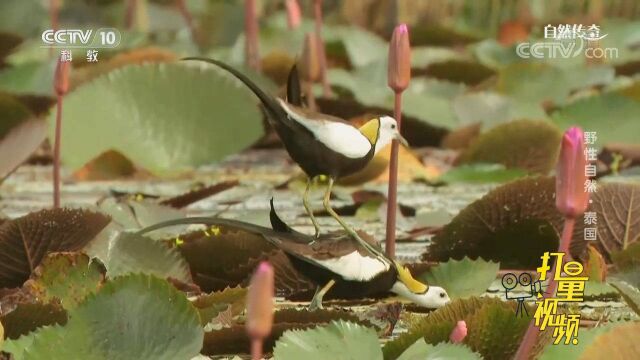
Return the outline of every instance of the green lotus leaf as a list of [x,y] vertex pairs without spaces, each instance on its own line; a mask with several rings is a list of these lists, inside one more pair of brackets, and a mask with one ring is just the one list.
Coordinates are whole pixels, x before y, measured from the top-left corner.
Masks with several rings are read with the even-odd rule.
[[397,360],[428,360],[449,359],[472,360],[478,360],[482,359],[479,354],[475,353],[466,346],[461,344],[441,343],[435,345],[427,344],[423,339],[419,339],[404,352],[402,354]]
[[261,116],[254,96],[242,85],[228,74],[212,65],[189,62],[180,63],[131,65],[117,69],[77,88],[65,98],[62,158],[65,164],[74,170],[108,150],[118,151],[138,165],[156,174],[176,173],[196,166],[213,162],[247,147],[256,141],[263,132]]
[[203,331],[200,325],[197,312],[184,295],[166,281],[148,275],[137,274],[117,278],[108,282],[96,293],[69,313],[69,320],[65,326],[58,325],[45,327],[15,340],[7,340],[3,350],[11,353],[16,360],[31,359],[97,359],[140,359],[158,360],[189,359],[199,353],[203,339]]
[[465,257],[460,260],[451,259],[445,262],[442,262],[430,269],[425,273],[419,276],[419,279],[426,281],[426,283],[436,285],[444,288],[452,299],[482,295],[495,279],[500,266],[498,262],[486,261],[481,258],[475,260]]
[[[580,126],[586,131],[593,131],[597,133],[598,139],[595,146],[600,147],[608,143],[637,143],[638,124],[640,120],[640,99],[630,97],[617,92],[612,92],[580,99],[555,111],[552,115],[553,121],[562,129],[566,129],[572,126]],[[612,122],[616,126],[611,126]]]
[[284,333],[277,342],[274,349],[274,358],[285,360],[297,360],[301,359],[312,360],[336,359],[353,360],[361,359],[382,360],[382,354],[380,349],[376,332],[372,329],[354,323],[341,321],[334,321],[327,325],[308,330],[290,330]]
[[110,240],[107,252],[102,254],[89,253],[93,256],[97,256],[105,265],[107,272],[107,276],[111,278],[130,273],[138,273],[151,274],[163,278],[172,278],[187,283],[192,283],[188,265],[183,257],[175,248],[171,248],[163,242],[151,239],[147,237],[130,233],[123,232]]

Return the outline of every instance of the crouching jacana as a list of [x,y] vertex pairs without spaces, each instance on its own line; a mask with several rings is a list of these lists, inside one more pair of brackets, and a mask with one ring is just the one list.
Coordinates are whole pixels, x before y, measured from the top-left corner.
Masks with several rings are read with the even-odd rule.
[[209,226],[218,226],[237,229],[259,235],[281,250],[287,255],[295,269],[318,286],[316,293],[311,301],[310,308],[322,308],[322,297],[330,291],[332,296],[339,298],[361,298],[390,291],[420,306],[434,308],[443,306],[450,300],[446,291],[441,287],[431,286],[414,279],[407,268],[383,254],[377,242],[369,240],[368,244],[377,249],[381,256],[370,253],[368,249],[353,241],[348,234],[323,234],[319,239],[293,230],[280,219],[274,209],[272,199],[270,217],[272,229],[240,221],[213,217],[196,217],[165,221],[142,230],[137,233],[142,234],[164,227],[188,224],[203,224]]
[[190,57],[182,60],[196,60],[211,63],[227,71],[244,83],[259,99],[263,105],[270,123],[275,129],[289,154],[308,176],[307,185],[303,198],[303,204],[314,225],[316,238],[319,236],[319,227],[308,203],[309,192],[313,179],[321,175],[328,177],[328,186],[324,196],[323,204],[325,209],[351,236],[359,241],[362,246],[371,252],[380,256],[381,252],[373,248],[342,220],[330,205],[330,195],[335,180],[352,174],[364,168],[376,153],[396,139],[407,145],[406,141],[399,133],[396,120],[388,116],[383,116],[372,119],[359,128],[342,119],[325,114],[313,112],[301,107],[297,73],[294,65],[290,74],[287,92],[288,96],[287,101],[268,95],[246,76],[225,63],[207,58]]

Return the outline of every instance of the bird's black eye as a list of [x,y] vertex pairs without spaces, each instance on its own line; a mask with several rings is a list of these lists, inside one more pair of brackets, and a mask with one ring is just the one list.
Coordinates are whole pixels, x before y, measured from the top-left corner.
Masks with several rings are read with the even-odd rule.
[[447,295],[443,292],[441,294],[440,292],[440,297],[443,298]]
[[396,127],[396,125],[395,124],[391,124],[391,129],[395,129]]

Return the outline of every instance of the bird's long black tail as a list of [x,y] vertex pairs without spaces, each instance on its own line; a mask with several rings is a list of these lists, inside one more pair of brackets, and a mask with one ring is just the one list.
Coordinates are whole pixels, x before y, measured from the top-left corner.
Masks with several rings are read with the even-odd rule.
[[188,57],[181,60],[190,60],[201,61],[213,64],[227,71],[244,83],[260,100],[269,114],[274,118],[278,119],[284,115],[284,111],[274,98],[263,91],[251,80],[243,74],[229,65],[217,60],[203,57]]

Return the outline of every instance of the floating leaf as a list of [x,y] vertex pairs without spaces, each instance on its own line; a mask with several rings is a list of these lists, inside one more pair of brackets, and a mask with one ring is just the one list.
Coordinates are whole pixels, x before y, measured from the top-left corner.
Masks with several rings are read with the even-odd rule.
[[48,253],[53,252],[79,250],[85,245],[107,225],[109,218],[105,215],[84,210],[62,208],[64,209],[43,210],[3,223],[0,227],[0,287],[14,287],[21,286]]
[[[591,194],[590,198],[592,201],[587,211],[596,212],[598,221],[597,226],[597,243],[604,254],[609,254],[614,251],[623,250],[640,240],[640,185],[636,184],[612,183],[600,183],[596,193]],[[583,221],[579,221],[576,225],[576,230],[583,233],[586,226]]]
[[588,259],[584,267],[584,272],[589,278],[591,280],[599,282],[605,282],[607,275],[607,266],[606,262],[604,258],[598,251],[594,246],[588,245],[587,248]]
[[636,322],[621,324],[602,334],[595,337],[589,346],[585,348],[580,359],[585,360],[594,359],[632,359],[640,357],[640,344],[637,340],[640,335],[640,324]]
[[505,303],[500,300],[497,302],[488,302],[480,307],[476,312],[464,319],[467,323],[468,333],[463,342],[468,345],[471,349],[481,354],[483,358],[489,360],[494,359],[498,360],[512,358],[520,345],[520,341],[526,330],[531,320],[530,316],[515,316],[515,302]]
[[[562,228],[562,219],[555,207],[555,182],[553,178],[525,178],[499,187],[466,207],[438,234],[434,238],[423,258],[429,260],[445,261],[450,258],[460,259],[466,256],[474,258],[479,256],[485,259],[499,261],[503,268],[533,268],[539,266],[540,256],[546,251],[553,251],[557,248],[559,232]],[[576,248],[584,247],[584,240],[580,240],[581,244],[574,240]],[[584,235],[574,232],[574,238]]]
[[[242,282],[253,270],[253,266],[257,265],[257,258],[276,249],[259,235],[240,230],[223,227],[216,227],[192,232],[178,237],[184,243],[177,248],[189,265],[195,282],[205,291],[221,290],[228,286],[234,286]],[[240,270],[235,273],[239,276],[230,276],[231,271]],[[237,268],[246,264],[241,270]],[[230,283],[229,280],[235,280],[235,283]],[[248,259],[255,259],[249,263]]]
[[56,62],[52,60],[41,62],[33,61],[22,63],[9,68],[3,69],[0,73],[0,89],[9,92],[17,94],[27,94],[53,96],[54,90],[52,86]]
[[557,103],[563,103],[572,91],[599,84],[607,84],[613,80],[615,73],[612,67],[588,67],[581,65],[566,67],[556,67],[545,63],[535,62],[509,64],[498,73],[497,91],[525,101],[540,104],[546,101],[553,101]]
[[38,302],[32,303],[19,303],[16,308],[0,317],[1,324],[4,326],[6,338],[11,339],[18,339],[20,336],[25,335],[43,326],[58,324],[64,325],[67,321],[67,311],[58,303],[53,302],[49,303],[42,303]]
[[479,354],[475,353],[466,346],[461,344],[441,343],[435,345],[427,344],[422,338],[408,348],[397,360],[430,360],[449,359],[472,360],[478,360],[482,359]]
[[609,331],[618,324],[609,323],[604,325],[593,328],[579,329],[578,334],[578,344],[565,344],[562,342],[556,345],[552,343],[547,344],[541,351],[540,360],[555,360],[566,359],[571,360],[576,359],[580,359],[582,354],[584,354],[586,349],[591,345],[596,337]]
[[54,360],[75,358],[94,359],[188,359],[198,354],[202,345],[203,331],[200,326],[197,313],[185,296],[164,280],[145,275],[138,274],[118,278],[108,282],[94,295],[88,297],[86,301],[69,313],[69,320],[65,326],[46,327],[15,340],[7,341],[4,351],[11,352],[16,360],[45,358]]
[[134,174],[135,168],[132,162],[117,151],[110,150],[101,154],[86,164],[80,169],[74,173],[74,177],[80,181],[105,180],[115,179],[130,176]]
[[87,295],[96,291],[101,285],[104,279],[103,269],[100,264],[94,261],[92,262],[88,256],[80,253],[52,253],[43,259],[41,263],[34,271],[30,280],[26,282],[24,287],[32,294],[41,301],[48,302],[58,300],[65,309],[71,309],[84,300]]
[[627,304],[636,314],[640,315],[640,290],[636,287],[623,280],[612,278],[609,282],[620,294],[624,299]]
[[[460,259],[465,256],[478,257],[499,261],[504,268],[533,268],[539,266],[539,256],[545,251],[553,251],[556,247],[558,235],[563,229],[563,219],[555,207],[555,182],[553,178],[527,178],[500,186],[466,207],[438,234],[434,238],[423,258],[429,260],[445,261],[450,258]],[[597,192],[591,195],[592,202],[587,211],[595,211],[599,220],[598,237],[598,250],[608,256],[609,251],[622,248],[625,244],[629,245],[637,241],[640,228],[640,224],[634,216],[640,203],[636,201],[639,186],[631,184],[600,183]],[[589,242],[584,240],[584,225],[582,221],[578,221],[575,226],[571,248],[572,256],[580,258]]]
[[[114,223],[123,229],[128,230],[137,230],[164,221],[184,217],[184,212],[180,210],[145,199],[140,199],[138,195],[132,198],[124,198],[118,199],[109,197],[99,202],[99,209],[112,217]],[[153,238],[170,236],[185,230],[187,227],[170,227],[154,233]]]
[[13,33],[5,32],[0,32],[0,63],[4,61],[2,60],[15,49],[24,40],[18,35]]
[[342,359],[383,359],[380,351],[376,333],[371,329],[353,323],[341,321],[335,321],[326,326],[308,330],[292,330],[285,332],[275,345],[274,352],[274,358],[289,360],[305,359],[316,360],[331,358]]
[[[274,324],[271,330],[271,334],[265,339],[264,346],[264,350],[270,352],[273,348],[276,342],[285,331],[292,329],[303,329],[312,328],[326,324],[332,321],[341,320],[370,326],[371,322],[359,320],[357,316],[346,311],[317,310],[313,311],[305,310],[286,309],[276,311],[274,315]],[[247,353],[250,348],[250,339],[247,337],[244,325],[234,325],[228,328],[224,328],[205,333],[204,343],[202,353],[209,355],[216,355],[238,353]]]
[[[640,99],[628,97],[618,93],[614,92],[580,99],[555,111],[552,115],[553,121],[562,129],[566,129],[572,126],[580,126],[587,131],[597,132],[598,139],[596,145],[598,146],[609,143],[627,143],[632,144],[637,143],[638,122],[640,122]],[[611,126],[611,122],[615,123],[615,126]],[[610,119],[606,122],[602,119]]]
[[476,163],[474,164],[467,164],[458,166],[448,171],[441,176],[437,178],[436,182],[443,182],[448,184],[457,183],[500,183],[507,182],[526,176],[526,172],[522,170],[513,168],[508,170],[503,164],[488,164]]
[[177,250],[168,246],[162,242],[154,240],[144,236],[123,232],[110,243],[108,252],[106,258],[100,260],[105,264],[107,275],[112,278],[118,276],[130,273],[141,273],[154,275],[163,278],[173,278],[186,283],[192,282],[188,264]]
[[47,125],[45,121],[37,118],[17,99],[9,95],[0,93],[0,112],[1,116],[0,123],[0,153],[4,154],[0,159],[0,181],[21,164],[39,147],[46,137],[47,133]]
[[386,343],[383,350],[386,359],[397,359],[403,351],[416,341],[422,337],[428,344],[436,344],[448,340],[451,332],[459,320],[463,320],[467,323],[468,333],[463,342],[486,359],[502,359],[511,358],[516,349],[523,334],[530,321],[530,317],[519,317],[515,315],[516,302],[507,303],[497,298],[483,298],[473,297],[468,299],[458,299],[431,313],[412,326],[407,333],[402,334],[396,339]]
[[501,301],[473,297],[469,299],[461,299],[455,300],[443,307],[432,312],[409,328],[407,332],[402,334],[395,339],[384,344],[383,351],[385,360],[397,359],[404,351],[417,341],[422,338],[429,344],[436,344],[444,341],[448,341],[450,334],[458,321],[466,318],[475,311],[486,301]]
[[482,295],[495,279],[500,266],[498,262],[486,261],[481,258],[473,260],[465,256],[461,261],[451,259],[445,262],[442,262],[435,266],[425,273],[419,276],[420,279],[426,281],[426,283],[436,285],[444,288],[452,299]]
[[481,135],[460,155],[459,163],[495,163],[502,164],[508,168],[522,169],[532,173],[547,174],[556,164],[562,134],[554,125],[546,121],[519,120],[499,125]]
[[613,264],[617,267],[619,271],[625,271],[640,267],[640,242],[636,242],[631,244],[624,249],[612,251],[610,254]]
[[206,198],[227,190],[236,186],[239,184],[239,180],[230,180],[193,190],[181,195],[180,195],[161,201],[160,204],[177,208],[183,208],[189,205]]
[[476,92],[474,93],[465,93],[454,98],[452,105],[456,115],[462,124],[468,124],[479,123],[483,124],[485,129],[511,120],[530,119],[544,119],[547,117],[543,108],[537,104],[532,104],[521,100],[517,100],[506,96],[491,92]]
[[[65,129],[63,136],[62,158],[67,166],[77,169],[93,158],[107,150],[116,150],[138,165],[156,174],[175,173],[189,168],[221,159],[225,156],[246,148],[258,139],[262,133],[261,117],[253,95],[228,75],[215,67],[186,62],[175,64],[159,64],[131,65],[115,70],[80,87],[65,98]],[[233,137],[225,136],[234,133]]]
[[466,148],[480,135],[482,124],[478,122],[465,126],[459,127],[455,129],[450,132],[442,139],[441,146],[446,149],[461,150]]
[[157,63],[163,63],[174,62],[178,60],[178,56],[167,50],[155,47],[147,47],[134,49],[118,54],[106,61],[102,61],[76,69],[71,74],[71,90],[82,84],[114,70],[125,66],[134,64]]
[[[463,83],[469,85],[476,85],[487,79],[495,74],[493,70],[479,63],[461,60],[448,60],[444,62],[434,63],[429,65],[424,72],[425,75],[431,77],[442,80],[446,80],[458,83]],[[418,71],[415,75],[421,75],[422,71]]]
[[244,310],[247,288],[236,287],[234,288],[227,288],[221,291],[203,295],[196,298],[192,303],[198,310],[202,325],[205,325],[218,316],[220,312],[229,309],[233,316],[238,315]]

